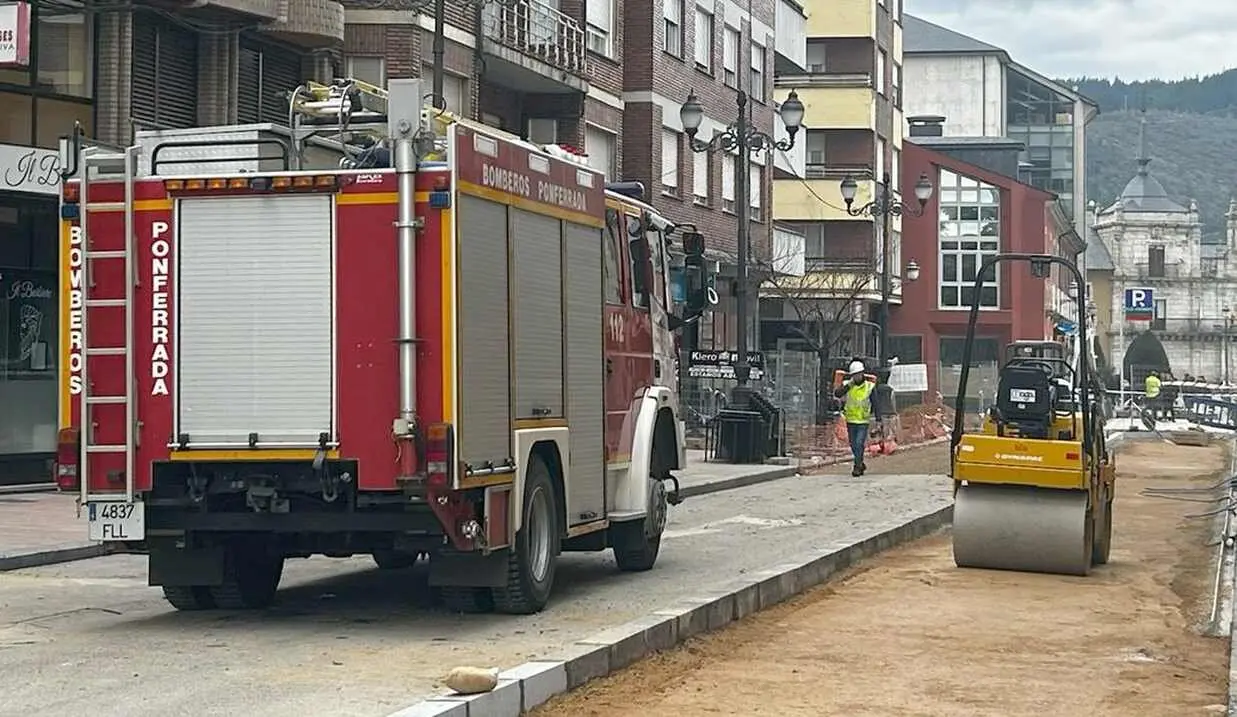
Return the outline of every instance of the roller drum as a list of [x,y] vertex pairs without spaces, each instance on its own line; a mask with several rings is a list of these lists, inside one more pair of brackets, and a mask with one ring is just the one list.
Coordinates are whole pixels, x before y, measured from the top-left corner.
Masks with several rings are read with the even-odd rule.
[[1087,491],[971,484],[957,487],[953,514],[953,549],[956,566],[1086,576],[1091,568],[1093,535],[1087,508],[1088,496]]

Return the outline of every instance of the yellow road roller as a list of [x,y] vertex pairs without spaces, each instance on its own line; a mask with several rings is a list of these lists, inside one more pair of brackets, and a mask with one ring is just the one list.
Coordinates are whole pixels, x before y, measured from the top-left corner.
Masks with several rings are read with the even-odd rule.
[[1056,256],[1028,254],[999,254],[985,260],[977,273],[968,324],[951,438],[951,475],[954,487],[953,552],[956,566],[1086,576],[1093,565],[1106,564],[1110,552],[1116,463],[1103,441],[1102,386],[1097,379],[1084,323],[1078,323],[1076,349],[1067,357],[1064,345],[1048,341],[1014,341],[1004,352],[995,404],[986,412],[979,430],[966,430],[966,389],[979,309],[980,283],[1004,262],[1028,262],[1033,276],[1048,279],[1053,263],[1058,265],[1082,287],[1086,283],[1074,263]]

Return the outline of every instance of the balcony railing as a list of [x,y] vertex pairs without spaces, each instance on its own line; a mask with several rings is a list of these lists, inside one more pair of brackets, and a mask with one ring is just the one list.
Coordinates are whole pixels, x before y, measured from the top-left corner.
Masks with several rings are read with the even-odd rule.
[[775,87],[793,89],[840,87],[873,87],[872,73],[850,73],[824,72],[822,73],[788,74],[775,77]]
[[580,23],[556,9],[538,0],[518,0],[510,3],[486,3],[484,13],[485,37],[523,54],[577,75],[585,75],[585,32]]
[[871,166],[863,164],[830,163],[820,164],[806,163],[804,176],[808,179],[843,179],[849,176],[857,180],[874,179],[874,173]]
[[[1163,278],[1168,279],[1189,278],[1189,273],[1181,263],[1172,263],[1158,264],[1153,266],[1148,263],[1138,263],[1134,265],[1137,278],[1142,279],[1148,279]],[[1156,270],[1154,273],[1152,269]]]
[[[1213,335],[1218,336],[1226,333],[1226,323],[1223,317],[1218,318],[1153,318],[1149,320],[1135,322],[1131,321],[1130,324],[1145,324],[1149,330],[1168,334],[1185,335]],[[1227,335],[1237,338],[1237,324],[1229,324],[1227,328]],[[1118,327],[1111,327],[1108,332],[1114,334],[1118,332]]]
[[840,272],[855,273],[876,271],[877,267],[872,259],[859,258],[805,257],[805,268],[807,272]]

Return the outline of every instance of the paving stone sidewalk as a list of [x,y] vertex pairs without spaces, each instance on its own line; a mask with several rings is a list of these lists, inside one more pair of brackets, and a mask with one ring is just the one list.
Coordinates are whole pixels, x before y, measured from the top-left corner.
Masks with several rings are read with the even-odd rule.
[[[77,517],[74,494],[38,492],[34,493],[0,494],[0,571],[4,571],[95,557],[104,553],[104,546],[89,541],[85,516]],[[677,472],[684,497],[698,496],[722,490],[727,490],[794,475],[798,470],[792,465],[739,465],[705,462],[703,451],[689,451],[689,467]]]

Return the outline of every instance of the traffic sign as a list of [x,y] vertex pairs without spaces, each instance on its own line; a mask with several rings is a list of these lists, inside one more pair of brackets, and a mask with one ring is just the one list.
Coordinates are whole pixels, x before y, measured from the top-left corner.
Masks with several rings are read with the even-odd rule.
[[1124,311],[1127,319],[1136,320],[1151,320],[1154,316],[1154,296],[1152,288],[1126,288],[1124,294]]

